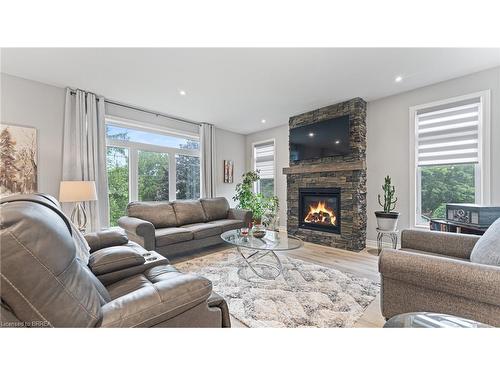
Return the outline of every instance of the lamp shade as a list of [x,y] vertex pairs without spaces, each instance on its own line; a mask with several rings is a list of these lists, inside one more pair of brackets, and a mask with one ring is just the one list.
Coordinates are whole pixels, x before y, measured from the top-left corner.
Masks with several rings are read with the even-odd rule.
[[97,200],[97,197],[95,183],[94,181],[60,181],[59,202],[76,202],[93,201]]

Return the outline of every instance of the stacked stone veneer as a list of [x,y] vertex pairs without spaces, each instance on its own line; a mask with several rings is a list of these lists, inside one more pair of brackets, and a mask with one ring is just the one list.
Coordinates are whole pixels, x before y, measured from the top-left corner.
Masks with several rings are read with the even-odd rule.
[[[365,248],[367,215],[366,214],[366,103],[362,98],[356,98],[351,100],[322,108],[289,118],[289,129],[310,125],[319,121],[330,119],[345,115],[350,115],[350,144],[351,152],[347,155],[300,161],[296,162],[290,160],[290,167],[283,170],[287,175],[287,229],[289,234],[297,236],[305,241],[355,251],[359,251]],[[341,187],[341,234],[336,234],[300,228],[298,215],[299,211],[299,188],[306,188],[319,187],[326,188]],[[307,167],[331,169],[344,169],[337,171],[325,171],[313,172],[307,171]]]

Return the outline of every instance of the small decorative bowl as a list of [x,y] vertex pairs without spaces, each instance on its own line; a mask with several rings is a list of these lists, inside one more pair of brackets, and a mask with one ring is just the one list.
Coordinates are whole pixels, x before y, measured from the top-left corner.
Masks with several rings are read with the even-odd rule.
[[252,230],[252,236],[256,238],[263,238],[266,234],[266,230],[264,226],[262,225],[255,225]]

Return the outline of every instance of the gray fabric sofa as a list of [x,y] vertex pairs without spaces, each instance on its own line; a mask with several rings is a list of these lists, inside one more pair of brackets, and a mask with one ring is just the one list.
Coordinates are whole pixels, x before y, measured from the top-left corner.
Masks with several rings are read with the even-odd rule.
[[182,273],[169,264],[167,259],[132,242],[120,231],[111,231],[88,234],[86,239],[90,247],[90,258],[87,265],[78,255],[77,248],[72,237],[73,231],[66,216],[62,213],[56,200],[52,197],[40,195],[11,196],[1,201],[0,230],[1,257],[0,262],[1,276],[0,327],[230,327],[230,320],[227,305],[224,299],[212,292],[212,284],[208,279],[194,274]]
[[121,217],[118,221],[119,226],[125,230],[130,239],[138,243],[148,250],[155,251],[167,257],[175,256],[193,250],[208,246],[217,244],[222,242],[220,235],[225,231],[241,228],[249,225],[252,215],[250,211],[231,208],[225,197],[194,200],[182,200],[171,202],[130,202],[127,207],[127,216]]
[[388,319],[398,314],[423,311],[449,314],[467,318],[494,326],[500,326],[500,267],[471,262],[471,254],[480,237],[473,235],[413,230],[403,230],[401,237],[401,250],[383,249],[379,259],[379,270],[381,274],[381,301],[382,315]]

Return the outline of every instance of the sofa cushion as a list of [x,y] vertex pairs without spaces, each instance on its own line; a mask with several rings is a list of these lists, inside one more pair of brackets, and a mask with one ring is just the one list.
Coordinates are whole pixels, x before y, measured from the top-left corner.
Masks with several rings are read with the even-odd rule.
[[90,247],[90,253],[107,247],[124,245],[129,242],[128,238],[124,232],[120,230],[102,230],[104,231],[89,233],[84,235],[85,239]]
[[91,254],[89,261],[89,267],[95,275],[100,275],[127,268],[133,267],[145,263],[145,259],[141,254],[141,253],[132,247],[124,246],[111,246],[96,251]]
[[203,208],[206,216],[207,221],[212,221],[222,219],[226,219],[228,215],[229,209],[229,204],[226,198],[222,197],[217,198],[204,198],[200,199]]
[[500,267],[500,218],[495,221],[481,237],[476,243],[472,251],[470,258],[471,262],[489,265],[498,266]]
[[232,219],[220,219],[222,220],[217,220],[208,222],[208,224],[213,224],[218,226],[221,227],[223,232],[244,227],[245,225],[244,221],[240,220]]
[[199,200],[182,200],[173,202],[173,205],[177,219],[178,226],[181,226],[187,224],[205,222],[206,218],[203,208]]
[[186,229],[192,232],[195,240],[197,239],[201,239],[209,237],[218,235],[222,233],[222,227],[217,225],[206,223],[196,223],[192,224],[184,225],[182,228]]
[[110,295],[113,300],[139,289],[152,283],[156,283],[160,281],[173,278],[179,275],[180,273],[177,269],[170,265],[163,265],[150,268],[141,273],[132,276],[118,281],[107,286],[107,288]]
[[177,221],[174,209],[171,202],[130,202],[127,207],[127,212],[128,216],[138,218],[152,223],[155,228],[165,228],[177,226]]
[[469,262],[469,259],[466,259],[448,255],[423,251],[422,250],[405,248],[400,248],[399,251],[425,255],[451,259],[458,260],[464,262]]
[[177,243],[188,241],[193,239],[193,233],[187,229],[172,227],[174,228],[163,228],[155,230],[155,236],[156,246],[159,247],[166,246]]
[[[148,272],[130,277],[109,286],[110,292],[114,299],[102,307],[102,320],[101,327],[143,327],[154,326],[178,315],[208,300],[212,290],[212,283],[207,279],[197,275],[177,272],[170,266],[159,266],[153,268]],[[153,279],[148,275],[153,273]]]

